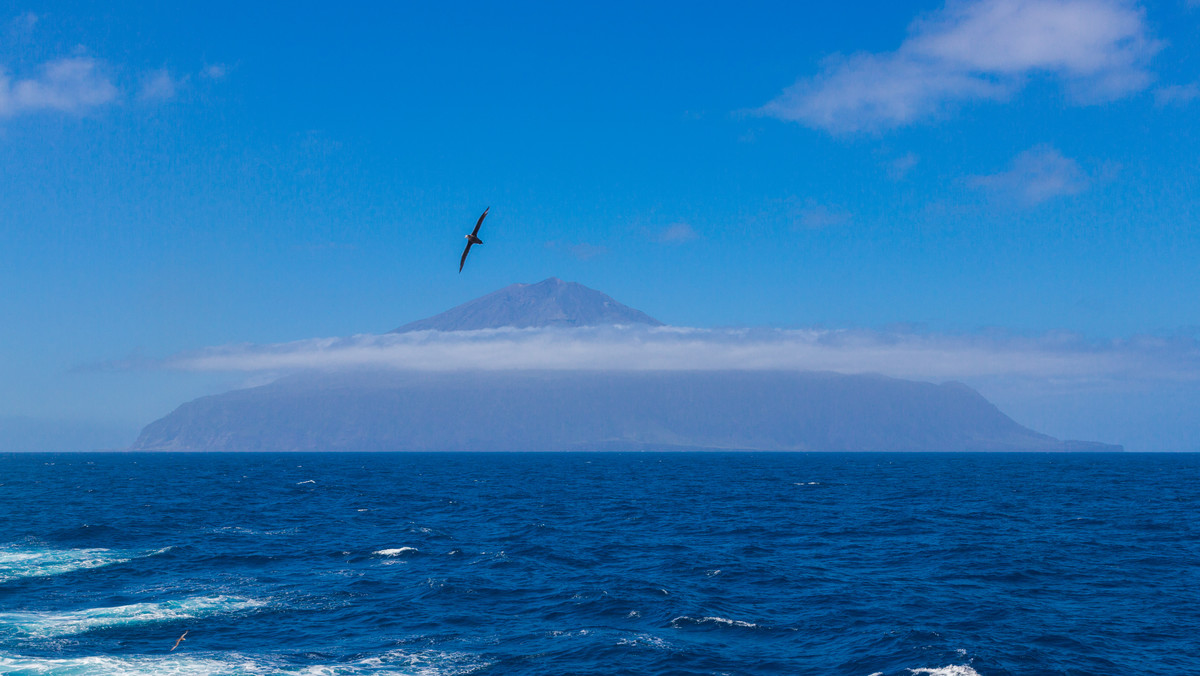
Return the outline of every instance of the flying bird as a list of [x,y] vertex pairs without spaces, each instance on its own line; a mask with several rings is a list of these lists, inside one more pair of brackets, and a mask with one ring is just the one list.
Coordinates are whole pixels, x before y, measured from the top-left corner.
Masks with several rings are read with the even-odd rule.
[[169,651],[170,652],[177,648],[181,642],[183,642],[188,632],[186,629],[185,631],[177,640],[174,645]]
[[477,237],[480,227],[490,208],[490,205],[480,216],[472,232],[465,236],[467,243],[462,255],[460,262],[460,274],[465,264],[465,261],[472,245],[484,243]]

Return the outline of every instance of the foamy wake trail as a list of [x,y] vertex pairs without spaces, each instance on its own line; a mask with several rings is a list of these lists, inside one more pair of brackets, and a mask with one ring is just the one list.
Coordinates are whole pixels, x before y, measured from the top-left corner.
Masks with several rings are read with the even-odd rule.
[[228,655],[217,657],[199,657],[175,654],[133,657],[89,657],[58,659],[46,659],[0,654],[0,674],[7,676],[257,676],[280,675],[311,676],[464,676],[489,666],[471,654],[430,650],[416,652],[398,650],[356,662],[299,666],[290,666],[280,660],[263,657]]
[[233,613],[265,606],[265,602],[237,597],[218,596],[214,597],[196,597],[157,603],[143,603],[112,607],[106,607],[60,612],[22,612],[0,613],[0,632],[12,631],[35,638],[47,638],[78,634],[99,629],[137,625],[159,622],[202,618],[220,614]]
[[52,576],[83,569],[95,568],[122,563],[138,558],[156,555],[165,552],[171,548],[146,551],[115,550],[103,548],[71,549],[40,549],[0,546],[0,583],[20,578]]
[[908,671],[917,676],[980,676],[974,669],[966,665],[951,665],[946,667],[936,668],[925,668],[909,669]]

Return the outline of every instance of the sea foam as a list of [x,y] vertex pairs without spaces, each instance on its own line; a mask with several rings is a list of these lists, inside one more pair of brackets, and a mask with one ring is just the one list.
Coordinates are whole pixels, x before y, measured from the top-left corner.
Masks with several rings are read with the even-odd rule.
[[916,676],[981,676],[974,669],[966,665],[949,665],[949,666],[938,668],[923,668],[909,669],[908,671]]
[[102,548],[68,549],[44,549],[4,546],[0,550],[0,583],[20,578],[54,576],[79,570],[95,568],[122,563],[138,558],[156,555],[168,551],[170,547],[155,550],[143,551],[117,550]]
[[197,597],[154,603],[141,603],[121,606],[92,608],[70,611],[48,612],[18,612],[0,613],[0,632],[13,632],[36,638],[48,638],[78,634],[94,630],[170,621],[193,619],[248,610],[267,605],[262,601],[237,597],[218,596],[214,597]]
[[287,664],[277,658],[231,654],[195,656],[175,654],[156,656],[109,657],[97,656],[52,659],[0,654],[0,674],[7,676],[257,676],[280,675],[311,676],[464,676],[489,666],[468,653],[431,650],[413,652],[396,650],[355,662],[296,666]]
[[400,556],[408,554],[413,554],[419,551],[417,548],[407,546],[398,548],[384,549],[373,552],[373,554],[384,556]]

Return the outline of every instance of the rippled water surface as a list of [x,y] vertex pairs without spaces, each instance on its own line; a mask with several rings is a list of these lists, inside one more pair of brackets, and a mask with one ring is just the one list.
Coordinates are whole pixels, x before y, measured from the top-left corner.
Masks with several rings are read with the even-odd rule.
[[1200,455],[1142,454],[570,454],[124,454],[0,455],[0,674],[375,674],[803,674],[975,676],[1042,674],[1200,674]]

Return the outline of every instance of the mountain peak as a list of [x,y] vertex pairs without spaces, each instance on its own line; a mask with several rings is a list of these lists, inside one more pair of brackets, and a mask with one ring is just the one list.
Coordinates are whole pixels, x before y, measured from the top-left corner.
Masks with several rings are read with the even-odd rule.
[[395,329],[393,333],[424,330],[457,331],[507,327],[522,328],[556,326],[570,327],[621,324],[642,324],[658,326],[663,324],[641,312],[620,303],[605,294],[577,283],[563,281],[555,276],[536,283],[517,283],[458,306],[440,314],[410,323]]

